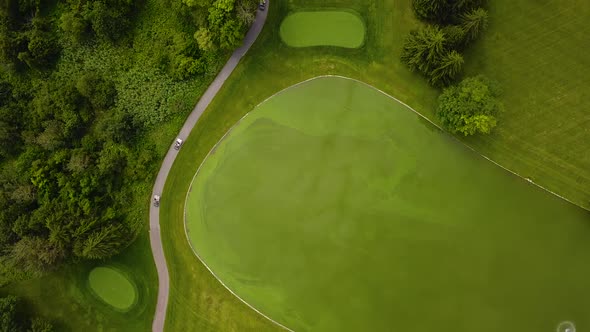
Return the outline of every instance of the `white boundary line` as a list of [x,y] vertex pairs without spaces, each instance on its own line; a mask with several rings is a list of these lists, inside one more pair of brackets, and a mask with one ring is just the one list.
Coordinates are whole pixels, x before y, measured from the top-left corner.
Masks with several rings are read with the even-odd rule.
[[449,136],[478,155],[506,171],[532,184],[541,189],[585,210],[587,209],[554,192],[515,172],[503,166],[479,152],[472,147],[466,144],[454,136],[449,134],[438,125],[431,120],[414,109],[402,101],[371,85],[362,81],[352,78],[339,75],[320,75],[302,81],[283,89],[268,97],[258,104],[250,111],[240,118],[221,138],[210,150],[199,166],[191,181],[191,183],[185,197],[183,220],[186,238],[194,254],[213,276],[233,295],[250,308],[276,325],[288,331],[295,331],[278,322],[266,315],[244,300],[227,286],[212,270],[199,255],[189,238],[186,220],[186,206],[188,197],[192,190],[192,185],[196,177],[199,173],[204,163],[212,153],[216,150],[218,146],[237,125],[252,112],[270,99],[283,93],[291,89],[317,79],[332,77],[344,79],[356,82],[368,87],[381,93],[391,99],[401,104],[419,116],[427,121],[443,133]]

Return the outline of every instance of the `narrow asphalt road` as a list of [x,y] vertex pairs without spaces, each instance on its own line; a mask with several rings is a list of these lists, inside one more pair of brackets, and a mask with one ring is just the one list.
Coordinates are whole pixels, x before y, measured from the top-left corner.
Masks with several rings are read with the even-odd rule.
[[[245,36],[242,46],[235,50],[231,57],[202,96],[189,116],[183,126],[178,137],[184,140],[187,138],[200,117],[238,64],[240,60],[256,40],[263,27],[266,20],[269,4],[268,0],[265,11],[258,10],[254,22]],[[161,238],[159,219],[159,209],[152,204],[150,208],[150,242],[154,259],[157,269],[159,284],[157,302],[152,328],[152,332],[163,332],[169,294],[169,276]],[[167,177],[178,153],[171,145],[163,161],[154,185],[152,195],[162,193]],[[166,197],[161,197],[162,203],[166,205]]]

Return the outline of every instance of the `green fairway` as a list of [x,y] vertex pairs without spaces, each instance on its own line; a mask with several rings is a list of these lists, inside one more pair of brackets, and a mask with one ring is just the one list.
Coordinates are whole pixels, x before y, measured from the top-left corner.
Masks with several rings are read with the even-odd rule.
[[127,310],[133,305],[137,298],[137,292],[133,284],[123,273],[112,267],[101,267],[93,268],[88,277],[89,285],[93,292],[106,303],[120,310]]
[[280,29],[280,36],[287,45],[294,47],[323,46],[336,46],[348,48],[355,48],[359,47],[363,44],[365,33],[365,27],[360,17],[352,13],[345,11],[304,11],[297,12],[286,17],[281,24]]
[[268,100],[239,122],[206,159],[194,180],[186,206],[186,226],[192,246],[214,273],[237,295],[276,321],[298,331],[388,331],[499,331],[507,328],[519,331],[554,330],[562,320],[573,321],[579,329],[590,328],[590,321],[585,308],[590,307],[590,270],[589,213],[535,187],[478,156],[399,103],[361,83],[340,78],[320,78],[292,88]]

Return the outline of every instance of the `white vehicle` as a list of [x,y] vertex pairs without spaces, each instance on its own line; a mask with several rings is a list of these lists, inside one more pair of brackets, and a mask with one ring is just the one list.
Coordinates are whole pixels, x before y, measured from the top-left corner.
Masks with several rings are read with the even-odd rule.
[[159,207],[160,201],[160,195],[154,195],[153,198],[153,203],[154,207]]
[[179,138],[178,137],[175,141],[174,145],[174,149],[177,150],[179,150],[182,144],[183,144],[183,140]]

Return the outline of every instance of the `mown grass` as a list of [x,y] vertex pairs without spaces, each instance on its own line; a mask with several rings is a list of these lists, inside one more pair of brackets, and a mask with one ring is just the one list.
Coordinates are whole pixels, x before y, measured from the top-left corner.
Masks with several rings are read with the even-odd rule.
[[321,46],[329,45],[350,48],[355,48],[359,47],[363,44],[365,33],[364,25],[361,18],[353,13],[342,11],[302,11],[290,15],[283,20],[280,27],[280,34],[284,42],[290,46],[296,47]]
[[126,310],[132,307],[137,297],[137,291],[135,288],[133,278],[125,275],[128,274],[112,266],[99,266],[90,271],[88,280],[91,290],[106,303],[111,305],[116,308],[122,310]]
[[492,135],[476,137],[466,142],[505,166],[586,208],[590,208],[590,114],[589,110],[590,84],[590,45],[588,38],[590,27],[587,23],[590,18],[590,2],[565,2],[557,0],[537,1],[531,0],[517,1],[490,1],[491,27],[467,56],[468,73],[481,72],[501,82],[506,112],[500,116],[499,126]]
[[[216,281],[195,257],[187,243],[183,223],[184,200],[191,178],[210,149],[238,119],[272,94],[295,83],[318,75],[337,74],[355,78],[371,84],[403,101],[437,123],[434,115],[438,91],[428,86],[420,76],[410,72],[398,61],[404,35],[420,24],[414,17],[409,1],[379,1],[365,2],[349,0],[314,1],[297,0],[288,2],[272,2],[266,26],[258,40],[226,83],[187,140],[169,176],[163,195],[161,218],[164,245],[168,261],[172,286],[166,325],[167,331],[203,331],[262,330],[276,328],[237,300]],[[585,207],[590,207],[590,128],[585,96],[588,95],[590,71],[584,50],[590,46],[581,39],[588,34],[588,27],[582,24],[588,16],[590,3],[568,3],[551,0],[539,5],[537,1],[527,0],[516,3],[506,0],[494,0],[490,8],[491,24],[483,39],[475,44],[466,55],[467,62],[466,75],[483,73],[499,81],[504,88],[506,110],[496,131],[490,135],[461,140],[480,152],[521,174]],[[278,29],[282,19],[292,10],[352,8],[362,15],[367,25],[367,33],[364,47],[354,50],[333,47],[289,48],[281,42]]]
[[57,331],[77,332],[82,331],[149,331],[151,327],[157,292],[157,276],[152,258],[149,249],[149,238],[143,233],[130,248],[120,255],[108,261],[108,263],[123,271],[132,278],[138,292],[136,302],[129,310],[124,312],[116,310],[96,296],[90,288],[88,276],[93,267],[102,263],[86,263],[70,266],[64,269],[41,278],[12,284],[0,290],[0,295],[8,293],[17,295],[23,299],[25,308],[53,322]]

